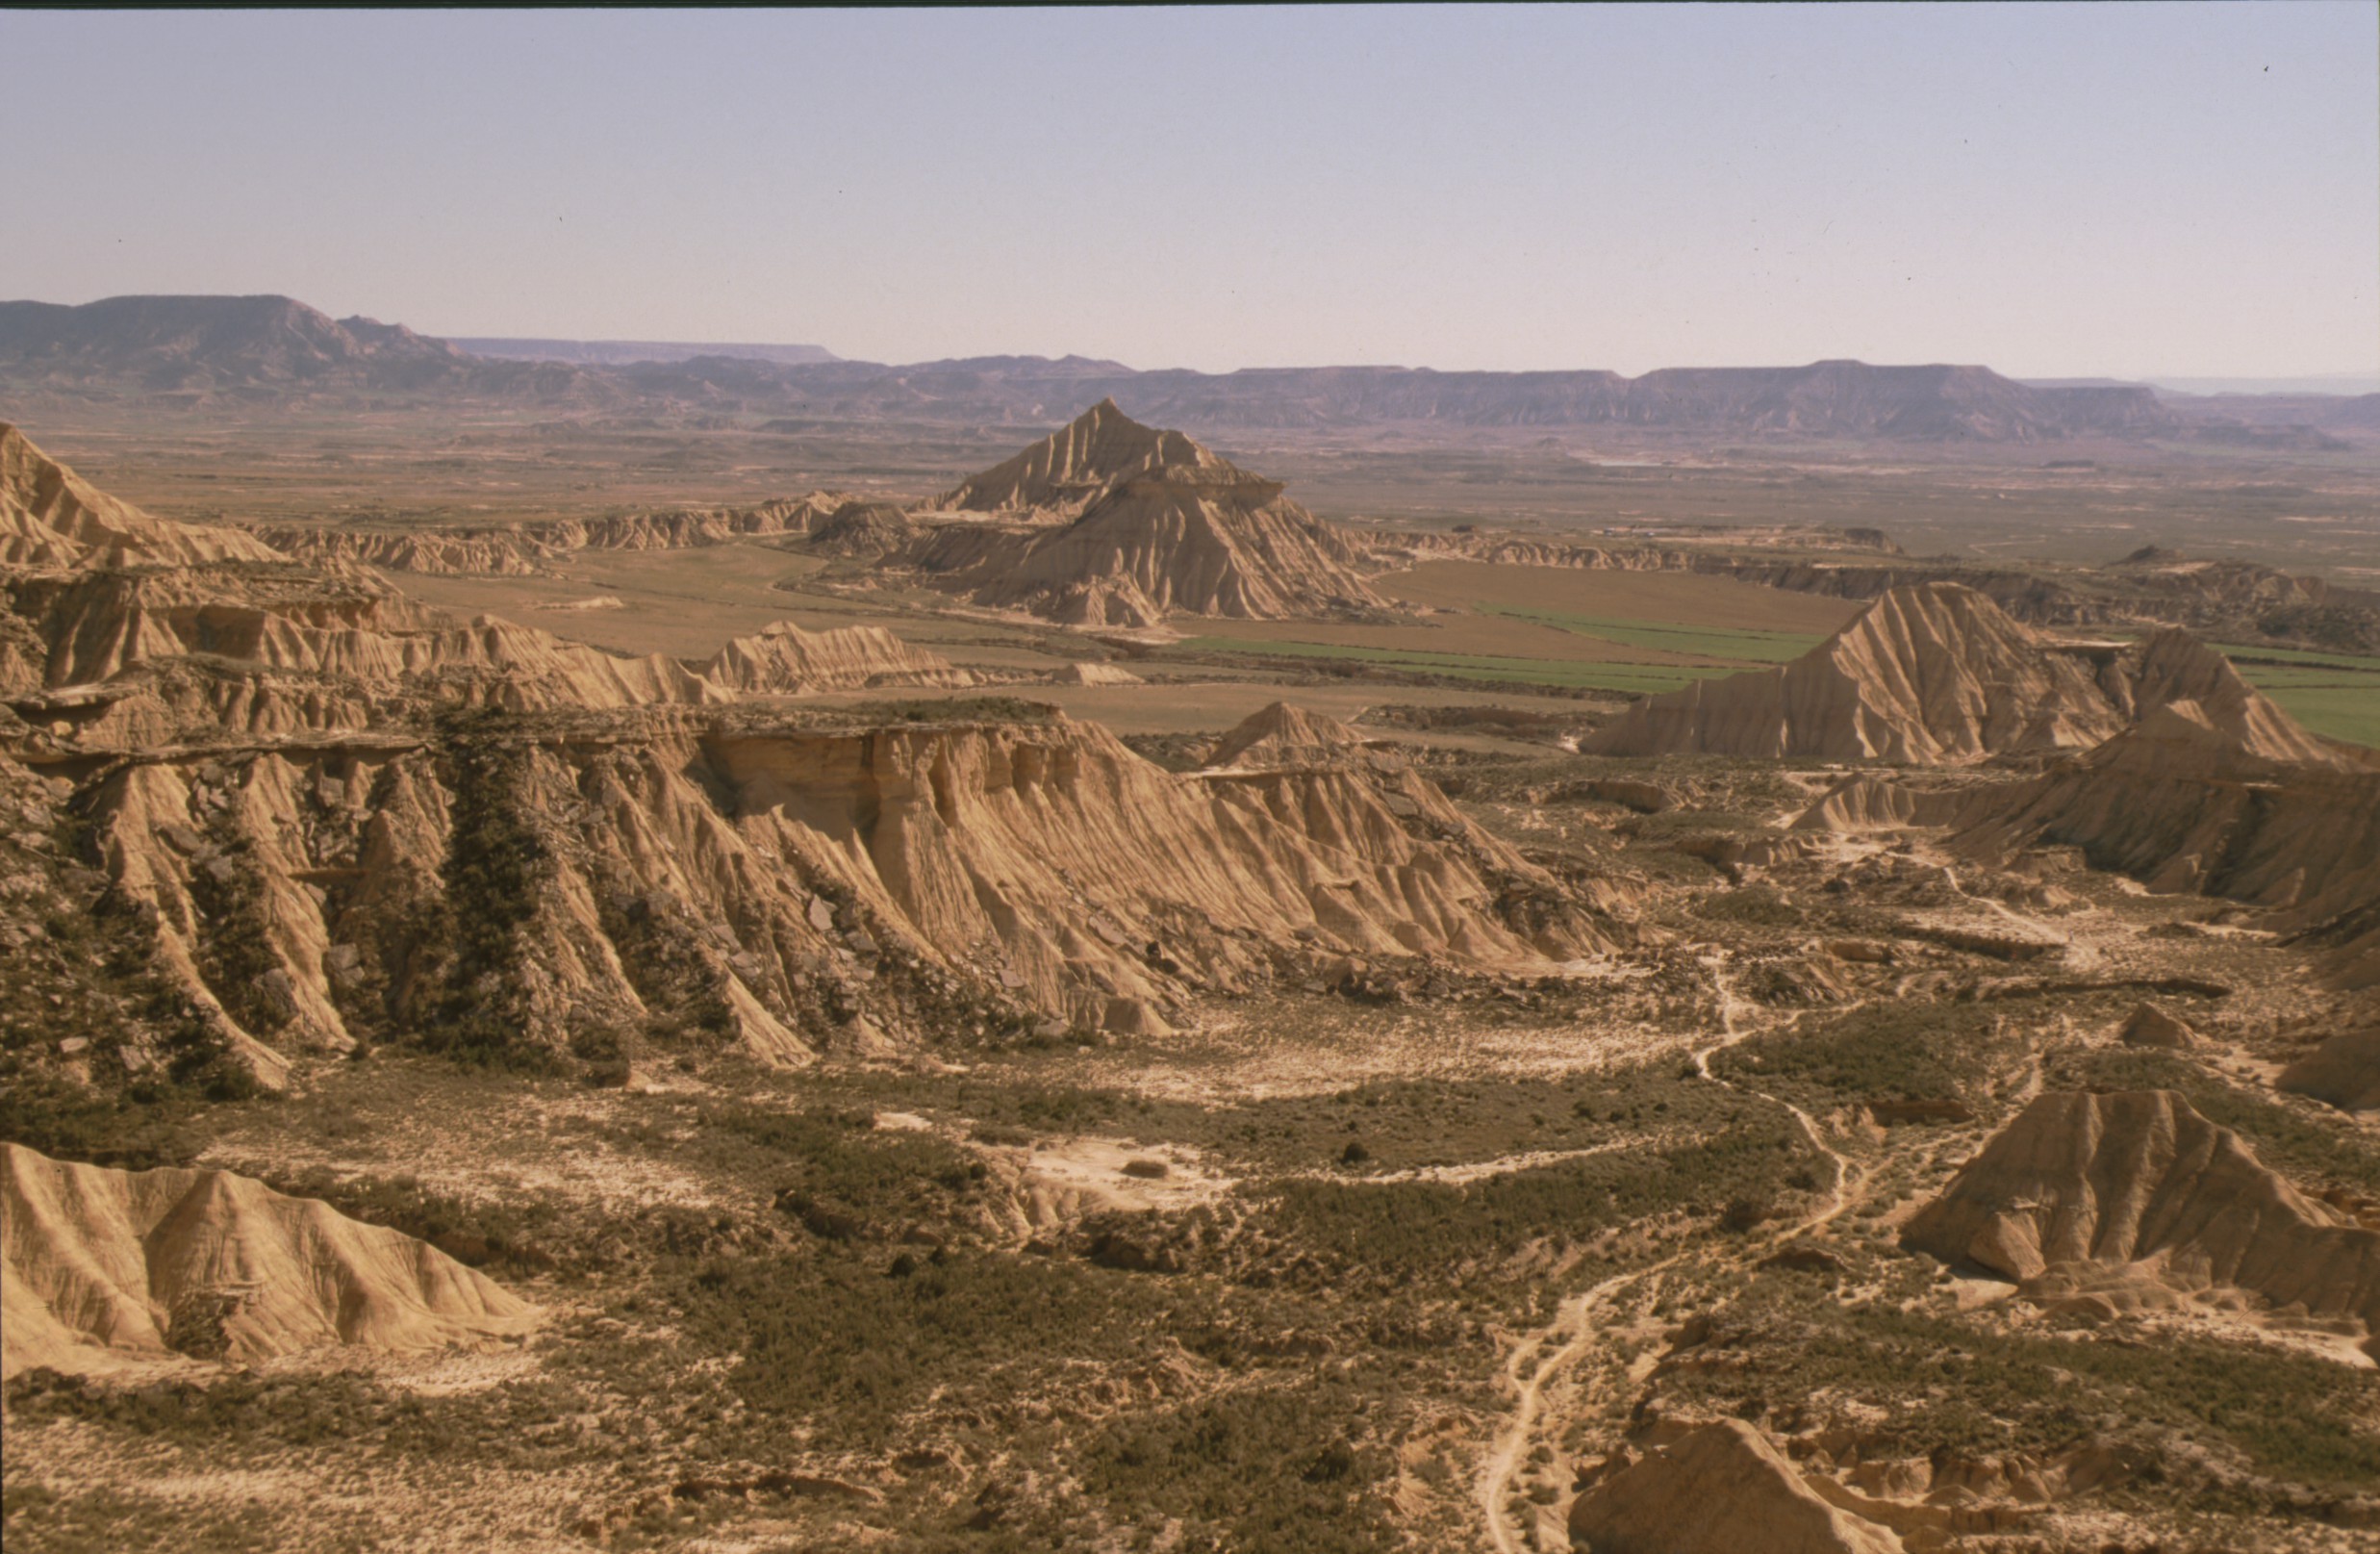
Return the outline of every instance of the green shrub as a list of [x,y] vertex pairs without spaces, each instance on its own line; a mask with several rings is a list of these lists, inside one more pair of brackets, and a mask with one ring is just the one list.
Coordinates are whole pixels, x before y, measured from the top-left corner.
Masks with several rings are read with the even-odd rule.
[[1113,1423],[1088,1453],[1082,1476],[1086,1490],[1105,1500],[1114,1514],[1147,1523],[1179,1522],[1179,1548],[1196,1550],[1278,1550],[1284,1554],[1372,1551],[1396,1541],[1377,1489],[1390,1474],[1386,1454],[1360,1443],[1365,1403],[1351,1389],[1321,1381],[1295,1387],[1239,1389],[1173,1410],[1132,1413]]
[[1799,1092],[1794,1098],[1827,1105],[1883,1099],[1975,1101],[2003,1052],[1993,1036],[1994,1016],[1975,1006],[1896,1003],[1866,1006],[1837,1015],[1807,1017],[1791,1028],[1739,1042],[1712,1057],[1713,1072],[1732,1083]]

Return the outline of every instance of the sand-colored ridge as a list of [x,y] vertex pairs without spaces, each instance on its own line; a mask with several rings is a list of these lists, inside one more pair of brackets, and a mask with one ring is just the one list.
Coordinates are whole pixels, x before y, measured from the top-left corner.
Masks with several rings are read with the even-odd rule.
[[777,622],[755,635],[732,639],[703,667],[703,676],[715,685],[734,692],[779,695],[862,688],[874,684],[962,687],[975,683],[973,674],[956,669],[937,654],[912,646],[881,626],[851,626],[812,633],[790,622]]
[[[1175,776],[1090,724],[920,725],[853,732],[661,718],[584,743],[514,736],[516,774],[494,799],[537,834],[544,860],[516,949],[523,1040],[557,1044],[586,1023],[634,1025],[651,1012],[640,986],[707,1002],[722,1033],[770,1062],[803,1063],[818,1050],[914,1044],[932,1033],[919,999],[1021,1011],[1087,1031],[1142,1035],[1182,1022],[1196,995],[1243,992],[1337,957],[1543,975],[1610,943],[1627,896],[1561,883],[1471,823],[1419,774],[1336,767]],[[439,989],[408,927],[487,909],[450,883],[459,785],[474,778],[458,747],[442,737],[390,742],[358,739],[130,764],[96,786],[89,802],[102,861],[118,894],[153,918],[161,963],[195,999],[279,1052],[346,1049],[350,1002],[367,987],[400,1025],[434,1005]],[[237,888],[278,969],[263,987],[208,983],[209,894]]]
[[1276,701],[1250,715],[1222,737],[1206,759],[1210,768],[1245,767],[1250,768],[1309,766],[1345,760],[1368,743],[1361,733],[1336,718],[1304,710],[1286,701]]
[[434,575],[530,575],[584,550],[660,550],[727,544],[746,537],[806,536],[828,518],[860,504],[848,495],[818,490],[799,497],[773,499],[749,508],[716,507],[642,512],[503,524],[392,530],[344,526],[271,525],[255,531],[288,556],[315,566],[341,563]]
[[160,519],[91,486],[63,464],[47,456],[13,425],[0,421],[0,565],[39,568],[114,568],[228,561],[272,562],[288,559],[270,546],[243,530],[182,523]]
[[1568,1524],[1573,1547],[1584,1554],[1901,1554],[1899,1535],[1828,1503],[1809,1488],[1790,1461],[1754,1426],[1737,1419],[1722,1419],[1700,1427],[1594,1483],[1572,1506]]
[[2161,707],[2187,700],[2244,747],[2269,759],[2329,765],[2342,761],[2248,685],[2222,655],[2178,628],[2154,632],[2139,645],[2063,643],[2014,620],[1987,595],[1959,584],[1938,582],[1894,587],[1836,636],[1788,665],[1708,680],[1640,700],[1582,748],[1597,754],[1642,755],[1697,752],[1755,757],[1886,761],[1909,765],[1961,767],[2002,754],[2078,752],[2097,746]]
[[1037,516],[1052,521],[1076,518],[1091,501],[1128,477],[1164,467],[1190,467],[1230,476],[1253,479],[1179,432],[1153,428],[1130,419],[1111,397],[1101,399],[1065,426],[1001,463],[972,476],[937,498],[932,506],[943,510]]
[[1892,589],[1831,640],[1786,666],[1704,681],[1640,701],[1582,747],[1598,753],[1642,755],[1688,752],[1837,760],[1874,759],[1923,765],[1964,765],[2005,751],[2089,747],[2117,730],[2123,722],[2086,663],[2046,653],[2038,634],[2013,620],[1983,595],[1953,583]]
[[2316,1050],[2286,1066],[2276,1080],[2278,1088],[2316,1099],[2350,1112],[2380,1110],[2380,1027],[2340,1032],[2325,1039]]
[[2317,1317],[2352,1317],[2380,1335],[2380,1233],[2342,1224],[2262,1163],[2241,1136],[2208,1120],[2175,1091],[2096,1093],[2052,1092],[2039,1096],[2000,1131],[1906,1227],[1904,1243],[1953,1263],[1974,1263],[2017,1282],[2036,1299],[2071,1300],[2111,1312],[2191,1292],[2244,1290],[2276,1307],[2294,1306]]
[[1365,552],[1349,534],[1281,497],[1281,485],[1241,470],[1178,433],[1141,426],[1104,401],[1060,433],[952,492],[945,500],[993,504],[1003,514],[1027,509],[1036,521],[1025,523],[944,522],[904,554],[904,562],[944,586],[965,590],[981,605],[1023,609],[1070,624],[1137,626],[1154,625],[1168,611],[1246,619],[1283,619],[1390,607],[1365,579]]
[[255,1362],[342,1345],[398,1352],[484,1343],[525,1334],[542,1318],[538,1309],[418,1239],[347,1218],[318,1201],[287,1197],[234,1172],[207,1169],[120,1170],[59,1161],[13,1143],[0,1145],[0,1267],[7,1292],[0,1304],[0,1369],[10,1376],[36,1365],[69,1371],[104,1369],[131,1361],[183,1357]]
[[[2380,982],[2380,927],[2372,918],[2380,898],[2380,772],[2322,750],[2320,760],[2291,763],[2264,754],[2192,701],[2154,708],[2139,724],[2081,758],[2026,782],[1978,791],[1955,806],[1951,846],[1973,856],[2002,860],[2040,844],[2080,847],[2092,866],[2128,874],[2157,892],[2222,896],[2277,910],[2282,926],[2328,943],[2331,974],[2348,987]],[[2284,737],[2263,746],[2289,750],[2293,742]]]

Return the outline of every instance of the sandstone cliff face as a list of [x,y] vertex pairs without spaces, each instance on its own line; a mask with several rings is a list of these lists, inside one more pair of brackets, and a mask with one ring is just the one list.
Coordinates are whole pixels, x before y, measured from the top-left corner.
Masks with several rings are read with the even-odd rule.
[[919,528],[903,507],[892,502],[852,500],[843,504],[809,526],[803,548],[812,554],[876,561],[905,549],[917,540]]
[[271,547],[244,531],[168,522],[93,488],[63,465],[44,455],[13,426],[0,421],[0,564],[21,567],[67,568],[92,566],[179,565],[218,560],[270,561],[284,559]]
[[523,709],[562,705],[603,707],[725,701],[729,695],[670,658],[619,656],[485,615],[467,623],[418,606],[365,580],[302,573],[254,574],[234,569],[188,568],[169,573],[89,572],[21,582],[13,589],[15,612],[43,643],[42,684],[54,689],[113,681],[180,660],[194,660],[253,674],[308,678],[394,699],[415,694]]
[[1901,1539],[1889,1530],[1829,1504],[1805,1485],[1799,1471],[1757,1429],[1739,1420],[1726,1419],[1705,1425],[1594,1484],[1572,1507],[1569,1524],[1573,1546],[1583,1554],[1901,1554]]
[[[269,1051],[344,1048],[359,1036],[436,1030],[477,977],[514,989],[506,1018],[524,1040],[552,1044],[693,1008],[705,1029],[780,1063],[1019,1018],[1053,1019],[1079,1030],[1147,1031],[1182,1018],[1195,992],[1237,992],[1343,955],[1539,972],[1610,942],[1588,903],[1473,826],[1419,776],[1322,769],[1178,777],[1138,757],[1095,725],[924,726],[848,733],[720,722],[699,726],[651,714],[643,728],[530,738],[491,726],[466,733],[188,753],[131,764],[87,799],[114,888],[154,920],[161,959],[194,995]],[[518,870],[494,886],[480,859],[500,844],[521,854]],[[501,953],[482,965],[452,948],[494,943]]]
[[2134,720],[2145,719],[2159,709],[2189,703],[2193,721],[2205,724],[2246,753],[2263,760],[2317,768],[2355,770],[2361,763],[2308,732],[2270,701],[2253,689],[2222,654],[2180,628],[2151,632],[2138,647],[2137,657],[2126,663],[2121,676],[2111,682],[2126,696],[2125,709]]
[[2049,1093],[2038,1098],[1988,1143],[1905,1230],[1905,1243],[1953,1262],[1972,1261],[2019,1282],[2038,1299],[2077,1299],[2114,1310],[2163,1290],[2244,1289],[2277,1306],[2298,1304],[2315,1316],[2359,1318],[2368,1333],[2380,1333],[2380,1234],[2340,1223],[2262,1164],[2240,1136],[2212,1123],[2172,1091],[2103,1094]]
[[990,606],[1023,608],[1068,624],[1135,625],[1152,624],[1168,611],[1251,619],[1280,619],[1343,610],[1388,608],[1363,577],[1363,551],[1347,534],[1281,497],[1281,486],[1238,469],[1179,434],[1140,426],[1104,401],[1049,441],[949,494],[948,501],[1029,507],[1044,522],[1023,525],[947,522],[907,552],[906,563]]
[[493,1282],[413,1237],[345,1218],[321,1202],[285,1197],[247,1178],[220,1170],[165,1169],[132,1173],[58,1161],[14,1144],[0,1144],[0,1374],[39,1366],[74,1371],[180,1357],[257,1362],[331,1345],[399,1351],[479,1343],[530,1331],[541,1312]]

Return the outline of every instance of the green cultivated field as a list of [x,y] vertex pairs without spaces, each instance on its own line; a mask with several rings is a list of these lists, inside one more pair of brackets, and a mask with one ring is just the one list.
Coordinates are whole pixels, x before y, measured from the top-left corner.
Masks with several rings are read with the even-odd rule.
[[1741,663],[1772,664],[1788,662],[1827,640],[1819,635],[1755,629],[1734,629],[1640,620],[1587,616],[1506,606],[1486,606],[1482,612],[1529,621],[1614,644]]
[[2218,645],[2251,683],[2315,733],[2368,747],[2380,747],[2380,658],[2234,645]]
[[1686,666],[1491,656],[1411,650],[1378,649],[1350,645],[1208,636],[1185,638],[1181,646],[1187,650],[1277,658],[1305,658],[1361,663],[1489,681],[1612,691],[1630,696],[1673,690],[1694,680],[1727,675],[1754,666],[1738,663]]

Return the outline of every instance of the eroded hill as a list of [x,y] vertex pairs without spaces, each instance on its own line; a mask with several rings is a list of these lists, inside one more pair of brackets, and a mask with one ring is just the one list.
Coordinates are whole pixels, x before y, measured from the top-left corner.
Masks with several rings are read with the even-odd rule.
[[[225,1546],[1470,1548],[2353,1549],[2380,1518],[2371,1266],[2380,1170],[2369,1132],[2373,864],[2366,757],[2307,734],[2190,637],[2058,642],[1984,599],[1921,578],[1775,683],[1799,685],[1648,755],[1599,753],[1596,739],[1678,714],[1598,699],[1363,683],[1165,657],[1154,631],[1074,633],[949,590],[886,629],[801,630],[769,611],[657,654],[426,607],[331,545],[227,556],[118,503],[100,546],[26,505],[7,569],[0,856],[0,1136],[7,1140],[10,1547]],[[760,559],[853,621],[915,579],[911,548],[967,532],[1156,607],[1163,589],[1063,538],[1128,516],[1179,575],[1315,611],[1328,592],[1252,540],[1287,503],[1223,459],[1102,412],[973,487],[975,516],[847,500],[513,537],[448,559],[540,567],[519,598],[582,605],[595,566],[666,566],[683,612]],[[1134,730],[996,694],[1028,680]]]

